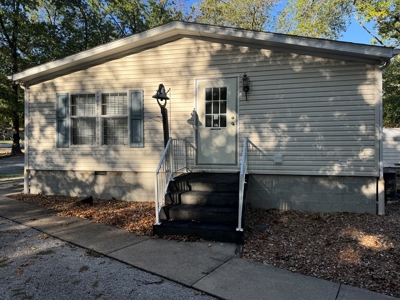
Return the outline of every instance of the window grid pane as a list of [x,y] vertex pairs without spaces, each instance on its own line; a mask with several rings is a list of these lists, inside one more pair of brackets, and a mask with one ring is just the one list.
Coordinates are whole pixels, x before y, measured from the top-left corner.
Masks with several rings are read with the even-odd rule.
[[128,141],[128,137],[127,118],[114,118],[110,119],[107,118],[103,119],[103,144],[106,145],[127,145]]
[[71,114],[74,116],[94,116],[96,113],[96,105],[95,94],[81,94],[79,95],[72,95],[71,98]]
[[218,87],[214,88],[205,88],[205,119],[206,127],[226,127],[227,117],[226,115],[227,111],[227,87]]
[[91,145],[95,144],[96,140],[95,133],[96,123],[96,119],[94,118],[73,118],[72,121],[72,144],[75,145]]
[[108,94],[102,94],[102,115],[126,115],[128,114],[127,103],[127,93],[110,93]]

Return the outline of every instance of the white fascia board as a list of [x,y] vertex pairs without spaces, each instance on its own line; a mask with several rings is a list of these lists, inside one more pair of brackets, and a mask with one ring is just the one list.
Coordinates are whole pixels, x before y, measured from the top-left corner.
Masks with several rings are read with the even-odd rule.
[[119,53],[123,53],[131,51],[134,53],[134,49],[138,48],[173,37],[201,37],[218,39],[222,41],[239,41],[262,46],[275,46],[290,49],[314,52],[330,53],[338,56],[342,55],[345,56],[365,58],[372,61],[387,60],[395,55],[393,48],[366,45],[303,37],[272,33],[236,29],[203,24],[189,23],[175,21],[170,23],[124,38],[102,45],[81,52],[56,61],[37,66],[26,70],[9,77],[11,80],[23,83],[28,82],[37,78],[59,74],[67,70],[72,70],[77,67],[96,62],[102,63],[105,59],[110,58],[117,57]]

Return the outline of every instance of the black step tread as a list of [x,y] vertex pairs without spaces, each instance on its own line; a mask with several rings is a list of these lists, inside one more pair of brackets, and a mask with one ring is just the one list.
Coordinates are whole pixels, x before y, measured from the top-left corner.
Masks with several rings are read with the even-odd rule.
[[196,236],[203,239],[216,241],[233,243],[242,244],[244,243],[244,231],[236,231],[236,227],[223,224],[204,223],[200,223],[188,221],[164,221],[159,225],[154,225],[153,227],[154,233],[160,236],[169,235],[192,236]]
[[172,220],[191,221],[209,223],[219,223],[234,224],[237,222],[238,212],[238,207],[212,206],[199,205],[181,204],[176,204],[174,205],[168,205],[163,207],[159,217],[163,220]]
[[230,197],[238,197],[239,193],[238,191],[190,191],[192,190],[186,191],[181,190],[177,191],[171,191],[167,193],[176,194],[186,194],[190,195],[209,196],[217,196],[221,197],[225,196]]
[[179,176],[174,178],[174,181],[178,181],[179,182],[183,181],[192,182],[216,183],[233,183],[231,184],[239,183],[239,174],[227,173],[191,173],[189,174],[183,174]]
[[238,205],[239,196],[239,192],[229,192],[219,191],[215,192],[207,191],[172,191],[168,193],[168,199],[171,199],[172,202],[178,204],[202,205],[217,206],[221,206],[234,207]]
[[198,211],[208,211],[212,212],[229,213],[237,213],[238,207],[215,206],[202,205],[182,204],[179,204],[175,205],[169,205],[162,207],[171,210],[180,210],[185,211],[183,210]]
[[196,222],[192,221],[173,220],[169,220],[167,221],[162,221],[161,225],[157,225],[155,226],[174,227],[181,228],[185,227],[200,228],[214,230],[236,231],[236,227],[232,225],[213,223]]

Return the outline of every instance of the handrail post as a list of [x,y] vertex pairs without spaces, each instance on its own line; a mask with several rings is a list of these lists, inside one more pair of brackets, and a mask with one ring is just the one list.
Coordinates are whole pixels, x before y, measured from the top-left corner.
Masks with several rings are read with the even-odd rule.
[[155,225],[159,225],[161,224],[159,218],[159,199],[158,182],[158,173],[156,170],[155,175],[155,207],[156,217],[156,221]]
[[173,158],[174,150],[174,144],[172,139],[170,138],[169,156],[169,165],[170,179],[172,179],[173,175],[171,174],[173,174],[175,170],[174,169],[174,156]]
[[243,231],[242,224],[243,203],[244,199],[244,191],[245,177],[247,173],[247,137],[244,138],[244,143],[242,151],[242,159],[240,171],[239,186],[239,197],[238,218],[238,226],[235,231]]

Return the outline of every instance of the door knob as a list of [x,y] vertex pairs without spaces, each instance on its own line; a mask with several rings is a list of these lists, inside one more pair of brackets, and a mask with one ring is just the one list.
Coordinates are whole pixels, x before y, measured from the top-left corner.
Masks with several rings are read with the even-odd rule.
[[230,124],[234,126],[236,124],[234,122],[230,122],[232,123]]

